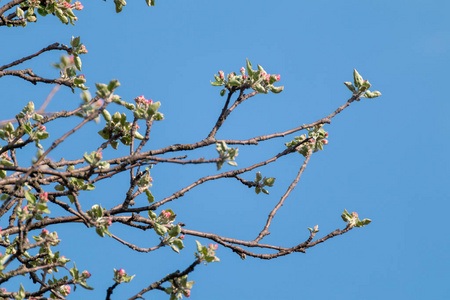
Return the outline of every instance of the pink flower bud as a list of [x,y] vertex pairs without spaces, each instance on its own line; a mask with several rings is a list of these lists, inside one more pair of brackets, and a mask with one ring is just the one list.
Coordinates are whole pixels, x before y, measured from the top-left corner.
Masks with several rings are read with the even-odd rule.
[[40,199],[41,199],[46,202],[48,201],[48,193],[47,192],[43,192],[45,193],[40,194]]
[[95,155],[95,157],[99,160],[103,159],[102,158],[102,152],[97,152]]
[[76,10],[80,10],[81,11],[84,7],[81,3],[80,1],[76,1],[74,4],[73,6],[72,4],[72,8]]
[[243,79],[246,79],[248,76],[247,75],[243,75]]
[[49,232],[48,230],[44,228],[42,231],[42,235],[44,235],[44,236],[50,233]]
[[245,73],[245,68],[243,67],[241,67],[240,71],[243,76]]
[[218,73],[220,78],[223,79],[224,79],[224,72],[223,71],[219,71]]
[[142,96],[139,96],[134,99],[137,103],[141,103],[147,100],[145,99],[144,95],[140,95]]
[[152,99],[148,99],[150,100],[147,100],[147,104],[149,105],[153,104],[153,100]]
[[179,239],[183,240],[185,237],[185,235],[181,235],[180,234]]
[[74,62],[74,56],[72,55],[68,57],[69,59],[69,61],[72,65]]
[[277,82],[278,81],[280,81],[280,77],[282,77],[280,75],[276,75]]
[[189,298],[191,294],[191,290],[190,289],[186,289],[188,290],[185,290],[185,294],[187,298]]
[[111,226],[112,225],[112,221],[111,217],[109,217],[107,218],[108,222],[108,226]]
[[315,143],[316,142],[315,139],[311,138],[310,141],[311,143]]
[[65,285],[64,288],[64,290],[66,294],[70,294],[71,290],[71,287],[69,285]]
[[81,75],[83,74],[79,75],[76,77],[83,79],[85,79],[85,75]]
[[329,132],[325,133],[325,137],[328,137],[328,133]]
[[102,99],[97,100],[95,103],[94,102],[95,107],[99,108],[104,104],[104,100]]
[[328,140],[324,139],[322,141],[324,145],[327,145],[328,144]]
[[82,54],[88,53],[88,51],[84,45],[81,45],[80,48],[79,53]]
[[68,9],[72,8],[71,4],[67,3],[68,2],[63,2],[63,6],[67,9]]
[[85,271],[82,272],[82,276],[84,276],[86,278],[90,278],[91,277],[91,273],[89,273],[89,272],[85,270]]
[[358,214],[356,212],[352,212],[351,216],[352,214],[352,217],[357,218],[358,218]]
[[124,269],[120,269],[119,271],[118,269],[118,273],[119,277],[123,277],[126,273]]
[[47,128],[43,125],[40,125],[38,128],[39,131],[45,131],[46,129]]
[[167,213],[164,209],[162,212],[162,215],[167,218],[169,218],[171,216],[171,212],[167,211]]
[[26,205],[22,208],[23,212],[29,213],[28,212],[28,206]]

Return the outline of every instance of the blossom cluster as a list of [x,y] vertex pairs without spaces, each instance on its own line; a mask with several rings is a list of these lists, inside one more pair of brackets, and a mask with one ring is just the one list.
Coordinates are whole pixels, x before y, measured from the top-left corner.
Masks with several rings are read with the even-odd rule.
[[[223,97],[228,89],[230,91],[237,88],[240,89],[244,89],[251,88],[260,93],[266,94],[270,92],[276,93],[280,93],[284,88],[283,86],[277,87],[273,85],[273,84],[281,80],[281,75],[268,74],[259,64],[257,70],[253,70],[251,64],[247,59],[247,67],[241,67],[240,70],[241,75],[238,75],[234,72],[229,73],[226,77],[225,74],[222,70],[214,75],[215,81],[210,83],[214,86],[224,86],[224,89],[221,90],[220,95]],[[245,73],[248,72],[248,75]]]
[[142,96],[139,96],[134,99],[137,105],[139,106],[143,106],[147,107],[152,104],[153,104],[153,100],[151,99],[147,99],[143,96],[145,95],[140,95]]
[[[82,5],[80,1],[76,1],[73,5],[69,3],[64,0],[60,0],[58,4],[59,4],[60,7],[67,9],[83,10],[84,6]],[[40,0],[31,0],[32,3],[38,2],[39,3],[35,6],[39,5]]]

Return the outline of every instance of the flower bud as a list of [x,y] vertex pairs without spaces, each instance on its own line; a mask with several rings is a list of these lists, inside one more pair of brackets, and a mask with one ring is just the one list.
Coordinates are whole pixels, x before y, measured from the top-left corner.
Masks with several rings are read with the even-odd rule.
[[86,278],[90,278],[91,277],[91,273],[89,273],[89,272],[85,270],[85,271],[82,272],[82,276]]
[[118,269],[118,273],[119,277],[123,277],[126,273],[124,269],[120,269],[119,271]]

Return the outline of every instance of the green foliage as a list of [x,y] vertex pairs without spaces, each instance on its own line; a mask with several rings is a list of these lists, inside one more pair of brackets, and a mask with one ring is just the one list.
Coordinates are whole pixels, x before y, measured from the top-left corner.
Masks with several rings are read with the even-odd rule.
[[304,156],[305,158],[309,153],[313,153],[323,149],[324,145],[328,144],[328,139],[327,141],[328,133],[322,128],[323,124],[314,126],[311,130],[311,128],[307,128],[308,134],[304,134],[296,137],[291,141],[284,144],[288,147],[298,147],[298,152]]
[[255,186],[255,193],[258,194],[262,191],[265,194],[269,195],[269,192],[264,188],[265,186],[272,187],[276,179],[273,177],[266,178],[266,177],[263,178],[260,172],[257,172],[256,174],[256,178],[254,182]]
[[216,143],[216,149],[219,154],[219,162],[218,160],[216,164],[217,166],[217,170],[220,170],[225,162],[226,162],[230,165],[235,166],[237,166],[235,159],[238,155],[238,148],[229,148],[224,141],[220,141],[222,142]]
[[[247,58],[246,69],[243,66],[241,69],[241,75],[238,75],[234,72],[229,73],[225,78],[224,71],[219,71],[218,75],[214,75],[215,82],[211,82],[211,85],[216,86],[224,86],[225,88],[220,91],[220,95],[224,96],[227,90],[231,91],[233,89],[244,89],[251,88],[259,93],[268,94],[270,90],[270,92],[279,93],[284,90],[284,86],[277,87],[272,84],[280,80],[280,75],[270,75],[264,70],[262,66],[257,65],[258,70],[253,70],[250,62]],[[244,74],[247,69],[248,75]]]
[[[368,80],[364,80],[362,76],[358,73],[356,69],[354,69],[353,74],[353,84],[350,82],[344,82],[344,83],[349,90],[353,92],[353,94],[362,94],[358,97],[374,98],[378,97],[382,94],[378,91],[370,92],[372,91],[368,90],[371,86],[371,85]],[[357,98],[357,101],[359,101],[359,98]]]

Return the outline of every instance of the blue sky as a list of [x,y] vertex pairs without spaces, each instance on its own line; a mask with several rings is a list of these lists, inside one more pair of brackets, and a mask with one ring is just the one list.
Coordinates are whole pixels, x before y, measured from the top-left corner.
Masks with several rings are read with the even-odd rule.
[[[76,26],[66,26],[49,16],[23,28],[1,28],[0,66],[32,53],[54,42],[69,44],[70,36],[80,36],[89,51],[82,59],[88,86],[118,78],[122,85],[116,92],[128,101],[139,95],[161,101],[165,120],[154,125],[149,150],[176,143],[192,143],[204,138],[214,124],[224,100],[209,82],[217,71],[238,72],[247,57],[254,64],[261,64],[269,73],[281,74],[282,94],[257,95],[232,114],[218,134],[218,138],[242,139],[289,129],[325,117],[352,96],[342,83],[351,80],[354,67],[384,95],[375,99],[365,99],[352,105],[326,126],[330,142],[323,151],[313,156],[299,184],[275,218],[267,242],[289,246],[308,238],[307,228],[319,224],[319,237],[345,225],[339,217],[343,210],[357,211],[361,217],[372,219],[372,223],[299,254],[266,261],[250,258],[244,261],[227,248],[219,247],[218,254],[222,262],[199,267],[189,277],[196,281],[190,299],[449,299],[450,264],[447,255],[450,245],[446,212],[450,209],[449,174],[448,70],[450,66],[450,3],[446,1],[195,1],[157,0],[155,7],[148,8],[144,1],[130,1],[121,14],[115,14],[113,1],[84,1]],[[301,163],[301,155],[292,155],[260,170],[264,175],[278,178],[270,196],[259,195],[231,180],[209,183],[169,205],[188,228],[243,239],[253,239],[262,228],[267,215],[294,178]],[[118,286],[112,299],[124,299],[176,269],[185,269],[193,260],[195,238],[186,237],[186,247],[179,256],[166,248],[149,254],[135,253],[111,239],[100,237],[80,224],[76,230],[72,227],[54,228],[63,240],[59,250],[93,275],[90,282],[96,289],[92,292],[77,289],[72,298],[102,299],[112,282],[112,268],[123,268],[137,277],[129,284]],[[30,99],[41,104],[53,87],[41,84],[36,87],[19,79],[4,77],[0,81],[0,119],[12,118]],[[157,166],[152,171],[154,197],[161,199],[202,176],[215,174],[215,166]],[[76,158],[97,148],[102,138],[88,133],[103,128],[93,123],[61,145],[51,156]],[[123,199],[128,179],[123,176],[84,195],[84,208],[99,203],[107,207]],[[241,147],[237,161],[240,168],[281,152],[293,135],[252,147]],[[158,241],[152,232],[139,233],[113,224],[112,231],[146,248]],[[26,65],[42,76],[58,76],[49,64],[58,60],[60,53],[47,53]],[[81,102],[77,95],[61,88],[48,107],[50,111],[74,108]],[[51,136],[59,137],[77,122],[65,121],[48,127]],[[194,152],[192,156],[216,157],[215,149],[211,148]],[[148,295],[147,299],[168,299],[164,293],[156,291]],[[106,158],[118,154],[105,150]],[[17,289],[14,281],[8,289]]]

